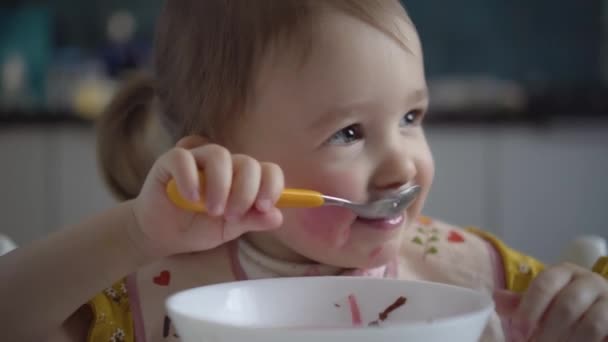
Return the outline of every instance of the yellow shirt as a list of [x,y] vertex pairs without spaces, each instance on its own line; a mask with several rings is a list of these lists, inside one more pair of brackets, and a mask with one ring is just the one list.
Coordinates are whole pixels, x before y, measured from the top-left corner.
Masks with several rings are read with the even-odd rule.
[[135,340],[133,317],[130,310],[129,300],[126,288],[126,281],[123,279],[93,298],[89,303],[93,313],[93,320],[87,341],[96,342],[134,342]]
[[[93,319],[88,338],[89,342],[135,342],[133,317],[130,310],[126,281],[123,279],[111,287],[105,290],[91,300],[89,304],[93,312]],[[501,257],[505,280],[505,288],[511,291],[521,293],[525,291],[536,276],[544,269],[544,265],[536,259],[518,252],[510,248],[493,235],[475,228],[468,228],[467,231],[481,237],[492,245]],[[608,256],[599,259],[592,270],[608,279]]]

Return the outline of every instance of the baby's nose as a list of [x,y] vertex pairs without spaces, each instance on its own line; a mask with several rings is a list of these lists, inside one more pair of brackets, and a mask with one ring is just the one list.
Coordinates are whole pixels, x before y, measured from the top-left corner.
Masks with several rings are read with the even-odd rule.
[[386,195],[397,193],[405,187],[411,185],[413,185],[417,172],[415,164],[412,159],[400,157],[384,163],[379,167],[373,178],[373,187],[372,192],[379,194]]

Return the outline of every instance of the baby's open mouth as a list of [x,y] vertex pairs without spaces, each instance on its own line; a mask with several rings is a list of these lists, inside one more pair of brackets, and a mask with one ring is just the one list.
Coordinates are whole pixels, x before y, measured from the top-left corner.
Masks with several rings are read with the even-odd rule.
[[388,229],[392,229],[400,227],[404,220],[404,214],[399,215],[391,218],[371,219],[358,216],[356,220],[362,223],[371,228],[387,230]]

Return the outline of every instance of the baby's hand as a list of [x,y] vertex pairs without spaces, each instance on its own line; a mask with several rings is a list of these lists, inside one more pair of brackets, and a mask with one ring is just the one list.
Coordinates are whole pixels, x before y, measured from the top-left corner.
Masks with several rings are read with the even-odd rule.
[[[158,257],[181,253],[209,250],[238,237],[248,231],[262,231],[278,228],[282,222],[282,214],[274,205],[279,198],[284,186],[284,177],[281,169],[275,164],[263,163],[244,155],[232,155],[225,148],[215,145],[207,145],[190,150],[175,148],[165,154],[157,160],[147,178],[140,194],[134,201],[133,208],[136,225],[131,231],[131,237],[142,246],[144,252]],[[205,189],[204,198],[208,214],[203,214],[186,211],[175,206],[167,197],[166,186],[171,179],[175,179],[179,191],[182,196],[193,201],[200,201],[198,169],[205,172]]]
[[597,342],[608,341],[608,281],[597,274],[577,266],[569,264],[564,264],[547,269],[538,275],[529,288],[521,297],[515,296],[509,300],[504,294],[495,296],[499,313],[512,319],[517,330],[525,335],[525,341],[553,342],[558,341],[574,341]]

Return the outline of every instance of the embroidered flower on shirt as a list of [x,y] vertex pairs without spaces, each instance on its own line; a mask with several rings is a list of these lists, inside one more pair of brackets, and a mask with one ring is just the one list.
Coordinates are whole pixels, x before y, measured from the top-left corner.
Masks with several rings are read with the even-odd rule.
[[417,220],[419,224],[426,226],[428,226],[432,224],[432,219],[426,216],[419,216]]
[[423,258],[426,258],[430,254],[438,254],[438,249],[436,245],[439,240],[439,232],[437,228],[429,227],[419,227],[417,231],[419,233],[412,239],[412,243],[422,246],[423,250]]
[[531,272],[531,268],[530,265],[524,262],[520,262],[518,266],[518,269],[519,273],[524,274],[528,274]]
[[127,289],[123,281],[121,284],[117,284],[111,287],[105,289],[103,292],[106,296],[116,303],[120,305],[124,298],[125,300],[127,297]]
[[109,342],[124,342],[126,337],[125,331],[119,328],[115,330],[115,331],[110,338]]
[[465,242],[464,236],[460,233],[459,232],[454,230],[455,231],[450,231],[447,240],[451,243],[461,243]]
[[97,320],[101,323],[105,323],[106,321],[106,314],[102,312],[101,314],[100,312],[97,318]]
[[126,295],[127,294],[127,290],[126,286],[124,282],[123,281],[120,285],[120,290],[123,295]]
[[121,297],[118,293],[114,288],[108,288],[104,290],[104,293],[114,301],[117,302],[119,302]]

